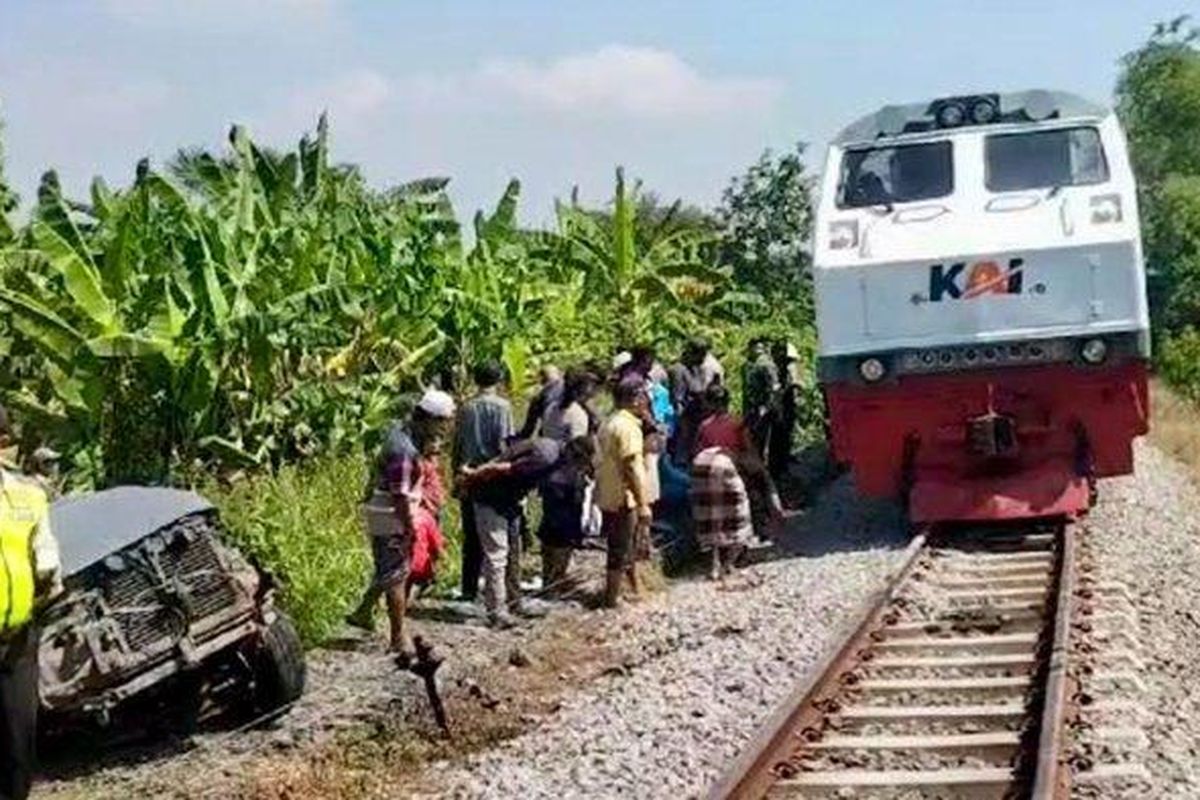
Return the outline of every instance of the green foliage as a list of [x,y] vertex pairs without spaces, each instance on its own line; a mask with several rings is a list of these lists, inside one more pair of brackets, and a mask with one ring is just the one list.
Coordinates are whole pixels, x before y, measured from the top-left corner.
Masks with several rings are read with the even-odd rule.
[[[287,153],[261,148],[240,126],[231,129],[224,152],[181,151],[163,171],[141,161],[129,186],[114,189],[97,179],[86,202],[66,198],[53,171],[44,176],[29,223],[0,233],[0,396],[13,408],[26,444],[51,444],[64,453],[67,479],[74,488],[120,483],[191,482],[217,503],[234,540],[279,577],[284,601],[310,643],[328,636],[360,593],[369,572],[358,509],[367,461],[377,435],[435,375],[461,381],[478,358],[500,358],[512,374],[511,390],[520,399],[540,363],[608,359],[619,346],[651,341],[668,361],[688,335],[710,336],[735,385],[749,336],[790,338],[810,360],[814,347],[810,307],[775,274],[795,274],[809,225],[808,182],[796,154],[764,160],[730,190],[723,220],[679,203],[666,205],[617,170],[611,204],[601,209],[561,203],[551,230],[525,230],[518,225],[519,182],[510,182],[492,211],[476,213],[468,243],[446,193],[447,178],[427,178],[382,191],[369,188],[356,168],[329,164],[329,127],[322,117],[315,132]],[[446,529],[451,550],[438,576],[442,590],[457,580],[457,525],[452,507]],[[13,204],[0,176],[0,203]]]
[[1117,107],[1129,139],[1131,156],[1139,182],[1141,218],[1150,283],[1151,308],[1158,346],[1158,363],[1165,376],[1187,394],[1195,396],[1200,389],[1200,367],[1196,366],[1200,351],[1196,329],[1200,324],[1200,53],[1198,33],[1184,16],[1158,26],[1147,43],[1125,57],[1117,89]]
[[78,465],[86,463],[96,474],[74,474],[79,483],[160,482],[174,469],[197,461],[225,468],[279,464],[324,450],[343,451],[390,416],[400,393],[419,388],[423,368],[448,344],[440,327],[453,312],[453,266],[463,263],[458,227],[440,181],[413,184],[385,193],[372,192],[355,169],[327,164],[327,127],[323,118],[315,135],[284,156],[258,148],[240,127],[230,131],[230,154],[180,153],[167,176],[139,163],[133,186],[115,192],[97,181],[90,205],[64,199],[55,173],[46,173],[31,223],[14,244],[0,249],[0,302],[8,313],[4,337],[11,337],[11,357],[0,370],[0,388],[42,439],[51,440]]
[[0,119],[0,248],[9,243],[15,238],[15,232],[8,218],[9,214],[16,208],[18,201],[17,196],[7,184],[4,173],[5,164],[3,140],[3,123]]
[[1160,24],[1146,44],[1125,57],[1116,92],[1117,106],[1129,139],[1131,156],[1139,182],[1143,232],[1151,282],[1153,310],[1162,335],[1200,322],[1200,52],[1197,48],[1197,33],[1183,16],[1168,23]]
[[799,143],[793,150],[777,155],[768,150],[741,176],[734,178],[724,193],[722,204],[717,213],[722,230],[720,245],[722,262],[731,266],[738,284],[755,287],[770,298],[779,298],[794,302],[811,303],[811,273],[807,246],[811,237],[814,213],[811,201],[812,177],[807,174],[803,161],[804,145]]
[[321,457],[300,466],[287,465],[271,474],[260,474],[224,485],[209,477],[196,488],[217,506],[231,541],[273,573],[280,582],[281,598],[307,643],[316,644],[333,634],[361,595],[370,573],[370,557],[364,541],[359,506],[366,481],[366,460],[352,457]]
[[730,271],[716,266],[713,249],[714,235],[700,227],[678,223],[679,202],[664,211],[643,195],[639,185],[628,186],[622,169],[618,169],[611,209],[601,214],[574,204],[559,204],[557,234],[547,240],[550,246],[545,255],[572,286],[576,305],[593,326],[591,345],[597,353],[611,353],[617,347],[643,341],[650,342],[668,338],[680,338],[702,318],[717,312],[732,287]]
[[1164,340],[1158,354],[1158,363],[1160,374],[1180,392],[1194,402],[1200,402],[1200,331],[1190,327]]

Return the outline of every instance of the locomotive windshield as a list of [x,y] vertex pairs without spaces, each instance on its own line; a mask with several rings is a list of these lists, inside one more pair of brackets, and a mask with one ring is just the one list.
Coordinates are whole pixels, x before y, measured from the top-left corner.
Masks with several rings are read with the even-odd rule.
[[947,141],[849,150],[842,160],[838,205],[843,208],[858,208],[938,198],[950,195],[953,191],[952,145]]
[[987,189],[994,192],[1003,192],[1094,184],[1108,181],[1108,169],[1099,133],[1094,127],[1076,128],[987,136],[985,147]]

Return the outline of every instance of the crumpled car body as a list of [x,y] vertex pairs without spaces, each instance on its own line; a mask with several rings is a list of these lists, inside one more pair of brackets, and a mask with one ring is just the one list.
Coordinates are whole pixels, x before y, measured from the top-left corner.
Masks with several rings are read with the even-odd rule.
[[201,717],[232,704],[264,711],[286,706],[299,697],[304,685],[303,650],[291,621],[275,607],[270,576],[221,540],[219,519],[213,505],[192,491],[148,487],[121,487],[91,494],[64,498],[51,505],[51,521],[62,552],[65,592],[42,614],[39,687],[43,711],[54,718],[90,718],[105,724],[124,705],[167,695],[168,705],[190,707]]

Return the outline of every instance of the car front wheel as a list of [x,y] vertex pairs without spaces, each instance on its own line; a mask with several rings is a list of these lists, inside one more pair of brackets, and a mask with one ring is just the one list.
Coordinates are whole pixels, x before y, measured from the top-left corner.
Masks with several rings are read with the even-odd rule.
[[304,689],[306,677],[306,665],[302,643],[294,624],[289,617],[280,612],[276,612],[275,618],[263,632],[257,657],[256,672],[256,701],[261,711],[266,712],[282,708],[299,699]]

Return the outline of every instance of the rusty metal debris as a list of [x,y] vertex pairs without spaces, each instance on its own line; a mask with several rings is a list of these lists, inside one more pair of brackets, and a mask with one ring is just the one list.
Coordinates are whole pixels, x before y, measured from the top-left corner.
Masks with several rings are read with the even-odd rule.
[[444,705],[439,690],[436,675],[444,660],[422,636],[415,636],[413,640],[415,655],[405,652],[398,654],[395,661],[399,668],[410,672],[422,679],[435,720],[439,727],[448,738],[453,737]]

